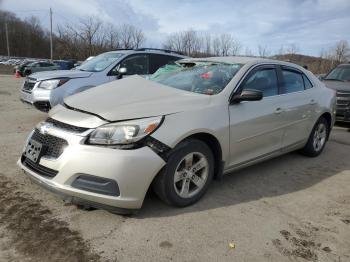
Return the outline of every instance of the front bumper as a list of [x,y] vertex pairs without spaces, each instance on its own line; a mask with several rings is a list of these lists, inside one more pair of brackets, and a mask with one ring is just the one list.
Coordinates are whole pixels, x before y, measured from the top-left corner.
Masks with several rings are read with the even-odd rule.
[[336,115],[336,121],[341,122],[350,122],[350,92],[341,91],[337,91]]
[[[53,128],[50,132],[51,135],[65,139],[69,144],[58,158],[54,159],[43,156],[39,161],[39,165],[57,171],[57,174],[52,178],[41,175],[33,169],[23,164],[23,158],[19,159],[18,164],[30,177],[40,185],[71,200],[73,203],[86,203],[91,206],[118,212],[127,209],[135,210],[141,208],[144,198],[153,179],[166,162],[147,146],[138,149],[128,150],[123,150],[115,149],[99,146],[93,146],[82,144],[86,137]],[[87,191],[73,187],[72,184],[78,178],[80,174],[84,174],[114,180],[119,185],[119,196],[106,195]]]
[[33,106],[39,110],[44,112],[48,112],[51,108],[52,107],[50,102],[51,92],[53,90],[48,90],[42,89],[37,87],[39,82],[36,82],[33,88],[26,90],[24,87],[24,83],[23,85],[20,92],[20,100],[25,103],[29,104]]

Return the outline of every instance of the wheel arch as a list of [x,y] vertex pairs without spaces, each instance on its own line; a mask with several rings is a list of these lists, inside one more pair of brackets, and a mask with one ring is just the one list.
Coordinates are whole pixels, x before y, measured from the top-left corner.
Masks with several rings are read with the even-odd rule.
[[320,119],[322,117],[327,121],[329,129],[327,140],[329,138],[330,132],[333,126],[333,119],[331,113],[327,112],[324,112],[323,115],[322,113],[318,119]]
[[221,145],[217,138],[213,135],[205,132],[198,132],[200,133],[191,134],[179,142],[181,142],[188,139],[196,139],[201,141],[208,145],[212,152],[214,157],[214,163],[215,161],[214,168],[214,178],[219,179],[220,179],[223,173],[223,168],[224,164],[222,154],[223,156]]

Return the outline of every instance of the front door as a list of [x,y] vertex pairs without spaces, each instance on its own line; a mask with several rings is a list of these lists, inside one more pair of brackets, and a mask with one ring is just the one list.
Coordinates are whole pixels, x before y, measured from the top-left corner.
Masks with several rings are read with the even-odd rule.
[[282,115],[282,105],[279,96],[279,84],[276,67],[273,65],[266,65],[255,68],[246,78],[242,83],[238,90],[249,89],[259,90],[263,92],[263,99],[259,101],[248,101],[230,105],[229,107],[230,125],[230,160],[229,167],[234,167],[256,159],[264,157],[279,151],[282,145],[283,128],[286,123]]

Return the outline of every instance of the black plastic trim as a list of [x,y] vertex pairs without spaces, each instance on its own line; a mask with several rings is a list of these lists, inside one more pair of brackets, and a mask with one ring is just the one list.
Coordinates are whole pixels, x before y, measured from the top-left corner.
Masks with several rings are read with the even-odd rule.
[[91,192],[106,195],[115,196],[119,196],[120,194],[119,187],[116,181],[112,179],[100,177],[95,176],[86,174],[79,174],[79,176],[75,179],[71,185],[72,187]]
[[52,178],[56,176],[58,172],[59,171],[54,170],[33,162],[24,156],[22,156],[21,159],[22,164],[32,171],[40,175],[45,177]]

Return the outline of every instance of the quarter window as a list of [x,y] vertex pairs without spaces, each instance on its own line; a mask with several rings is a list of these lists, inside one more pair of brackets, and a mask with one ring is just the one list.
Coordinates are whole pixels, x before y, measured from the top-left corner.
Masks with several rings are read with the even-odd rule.
[[313,87],[313,86],[309,79],[304,75],[302,75],[304,81],[305,89],[309,89]]
[[243,89],[253,89],[258,90],[263,92],[263,97],[273,96],[278,94],[277,74],[275,69],[271,68],[265,68],[267,69],[262,69],[254,73],[248,79],[245,83]]
[[294,71],[286,70],[282,70],[282,74],[284,79],[282,89],[282,93],[290,93],[294,92],[303,91],[304,89],[304,82],[302,74],[299,73]]

